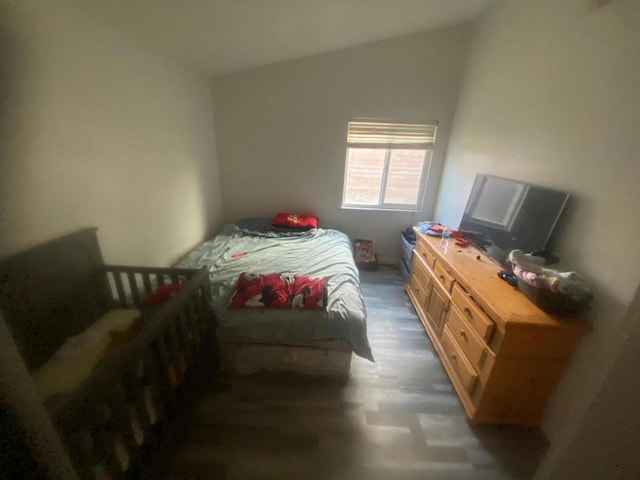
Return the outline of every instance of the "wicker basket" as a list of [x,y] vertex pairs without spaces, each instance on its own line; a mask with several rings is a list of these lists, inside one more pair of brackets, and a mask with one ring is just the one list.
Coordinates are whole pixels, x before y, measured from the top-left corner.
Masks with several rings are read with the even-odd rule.
[[377,271],[379,266],[377,254],[374,254],[374,259],[373,261],[363,262],[359,262],[357,261],[355,262],[358,269],[364,271]]
[[579,301],[576,301],[570,297],[550,290],[537,288],[518,278],[518,289],[522,292],[539,307],[546,312],[555,315],[573,315],[579,313],[585,309],[591,298],[590,294],[584,297]]

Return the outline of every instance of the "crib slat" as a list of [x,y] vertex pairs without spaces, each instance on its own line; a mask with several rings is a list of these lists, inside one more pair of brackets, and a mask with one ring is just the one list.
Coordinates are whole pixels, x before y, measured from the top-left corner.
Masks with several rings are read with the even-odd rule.
[[66,443],[73,464],[81,479],[94,479],[95,477],[94,464],[91,453],[87,447],[82,431],[76,430],[65,435]]
[[145,294],[148,295],[152,293],[151,278],[149,273],[145,271],[142,275]]
[[212,311],[211,311],[206,308],[200,311],[200,317],[202,328],[204,359],[209,375],[214,371],[218,364],[218,355],[217,342],[215,334],[215,317]]
[[108,402],[112,412],[115,424],[117,425],[120,437],[129,457],[129,463],[128,470],[134,469],[134,471],[142,467],[142,462],[140,454],[133,430],[132,420],[129,409],[129,405],[124,400],[120,388],[116,387],[109,393]]
[[198,302],[196,298],[192,298],[189,302],[194,313],[194,316],[198,326],[199,340],[199,344],[202,356],[204,353],[206,338],[206,317],[203,310],[199,307]]
[[96,405],[90,432],[94,443],[94,460],[96,464],[103,464],[110,476],[115,479],[121,479],[125,478],[123,469],[118,458],[115,448],[116,437],[114,434],[110,424],[111,419],[104,417],[105,411],[104,404]]
[[186,300],[187,308],[189,313],[190,321],[192,322],[194,331],[197,334],[196,343],[199,346],[201,339],[201,325],[199,319],[198,310],[193,297]]
[[200,339],[201,339],[198,322],[192,305],[190,301],[186,301],[185,311],[190,338],[189,341],[193,354],[194,375],[197,382],[200,382],[204,375],[201,354]]
[[93,412],[87,412],[88,415],[91,415],[89,431],[93,445],[93,455],[96,460],[101,461],[106,449],[106,435],[104,426],[105,420],[101,414],[101,408],[97,404]]
[[115,447],[117,439],[116,435],[111,431],[107,431],[107,447],[106,464],[106,468],[111,478],[116,479],[125,479],[125,470],[121,464],[116,451]]
[[132,298],[136,306],[140,304],[140,299],[137,281],[136,282],[135,274],[132,272],[128,272],[127,275],[128,280],[130,289],[131,291]]
[[184,372],[184,367],[182,351],[182,347],[177,330],[176,322],[178,321],[178,317],[174,315],[174,317],[167,327],[167,333],[169,342],[166,343],[168,351],[175,377],[175,386],[176,390],[182,390],[184,386],[183,376]]
[[143,442],[149,440],[152,426],[151,421],[147,407],[143,389],[145,388],[141,382],[142,380],[136,374],[136,372],[130,371],[125,374],[124,382],[125,381],[127,392],[132,398],[139,424],[143,437]]
[[169,431],[168,424],[168,408],[165,391],[166,388],[160,376],[158,366],[156,362],[154,353],[149,348],[144,355],[144,359],[145,369],[148,373],[151,386],[152,393],[156,401],[156,416],[162,427],[164,434]]
[[178,353],[182,354],[186,348],[186,344],[185,340],[184,331],[182,327],[182,319],[179,311],[174,317],[170,325],[169,326],[172,339],[173,342],[176,347]]
[[190,384],[188,376],[189,376],[189,353],[188,344],[184,335],[184,332],[181,328],[181,318],[177,313],[172,324],[177,344],[177,349],[179,365],[179,372],[181,379],[181,386],[187,395],[189,392]]
[[[195,306],[197,310],[199,319],[203,333],[209,329],[209,325],[208,324],[210,321],[208,306],[203,294],[202,290],[197,290],[195,298]],[[206,341],[206,334],[204,339]]]
[[203,315],[206,329],[204,333],[209,350],[207,354],[210,361],[210,372],[213,372],[218,367],[220,362],[216,331],[216,318],[211,307],[211,300],[212,296],[211,287],[211,283],[206,279],[201,286],[199,290],[200,297],[203,303]]
[[206,300],[204,289],[200,288],[196,291],[195,296],[199,309],[203,310],[205,309],[207,305],[206,306],[207,298]]
[[174,326],[180,347],[180,352],[184,370],[183,374],[185,377],[185,384],[188,384],[188,376],[193,372],[190,372],[192,364],[191,350],[190,349],[188,338],[184,324],[184,318],[182,312],[178,312],[174,321]]
[[165,285],[165,280],[163,272],[158,274],[156,274],[157,284],[159,286]]
[[172,390],[175,388],[175,383],[173,378],[175,358],[173,345],[170,336],[170,331],[168,323],[164,329],[158,341],[158,350],[160,353],[167,372]]
[[196,364],[196,354],[195,347],[190,338],[189,325],[187,317],[187,313],[185,313],[184,309],[181,309],[178,314],[176,321],[180,334],[183,339],[183,348],[186,367],[185,374],[188,381],[192,381],[195,374]]
[[177,284],[180,283],[180,279],[178,274],[177,273],[173,273],[172,272],[171,277],[172,282]]
[[208,340],[208,328],[207,323],[208,321],[206,309],[205,310],[202,296],[196,293],[189,303],[198,326],[199,338],[199,361],[204,368],[205,374],[211,364],[210,357],[211,354],[210,347]]
[[161,379],[165,386],[164,391],[166,401],[170,410],[174,411],[176,407],[176,400],[175,393],[170,371],[171,367],[171,364],[165,343],[164,332],[157,341],[155,347],[158,369],[161,376]]
[[122,308],[126,308],[127,304],[126,301],[126,297],[123,286],[122,278],[120,272],[114,272],[113,274],[117,292],[118,296],[118,302]]
[[193,310],[198,327],[198,350],[199,354],[198,361],[201,366],[201,382],[204,383],[206,382],[210,373],[213,362],[211,348],[208,335],[209,333],[209,328],[207,324],[209,320],[207,311],[200,308],[196,299],[189,302]]

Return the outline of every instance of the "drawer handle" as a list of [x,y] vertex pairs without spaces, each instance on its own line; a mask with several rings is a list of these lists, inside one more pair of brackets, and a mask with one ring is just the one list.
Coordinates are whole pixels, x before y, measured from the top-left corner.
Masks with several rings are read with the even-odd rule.
[[438,277],[443,283],[445,282],[445,278],[444,275],[440,274]]
[[469,317],[473,317],[473,315],[469,307],[465,306],[463,309],[464,313],[466,313]]
[[464,329],[461,329],[459,333],[461,337],[466,338],[466,333]]
[[451,359],[455,361],[456,359],[457,361],[457,355],[455,353],[451,353]]

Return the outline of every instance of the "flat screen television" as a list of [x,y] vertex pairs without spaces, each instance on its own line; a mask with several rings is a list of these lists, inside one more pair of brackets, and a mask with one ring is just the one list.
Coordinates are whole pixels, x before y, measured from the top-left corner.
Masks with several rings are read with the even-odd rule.
[[475,245],[486,253],[498,263],[504,265],[510,251],[518,248],[526,253],[549,249],[550,238],[570,197],[568,193],[518,181],[485,174],[477,174],[459,228],[462,234]]

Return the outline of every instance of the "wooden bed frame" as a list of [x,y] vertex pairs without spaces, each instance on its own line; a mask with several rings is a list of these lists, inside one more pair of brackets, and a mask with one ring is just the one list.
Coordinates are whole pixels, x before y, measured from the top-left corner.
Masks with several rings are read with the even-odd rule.
[[309,375],[346,377],[350,374],[353,351],[346,341],[337,339],[333,340],[321,340],[302,342],[294,342],[286,344],[237,335],[232,329],[217,327],[217,334],[221,367],[236,374],[243,375],[250,375],[261,371],[282,372],[291,372]]
[[[226,325],[225,307],[222,303],[218,312],[218,322],[217,335],[221,365],[226,373],[241,375],[249,375],[263,371],[274,372],[290,372],[308,375],[348,377],[351,372],[351,364],[354,352],[352,347],[345,338],[316,338],[310,333],[306,336],[298,336],[292,339],[271,338],[267,335],[261,336],[249,336],[244,329],[231,323]],[[204,245],[199,245],[179,261],[176,265],[195,267],[200,266],[199,262],[204,258],[216,265],[220,272],[212,271],[214,285],[212,289],[218,292],[220,286],[231,286],[218,283],[215,279],[217,273],[225,275],[224,253],[208,251]],[[246,229],[259,236],[263,233],[279,233],[271,230],[271,218],[241,220],[235,225],[242,230]],[[242,266],[252,273],[272,273],[279,270],[278,266],[262,272],[263,264],[258,267],[248,263]],[[234,317],[241,324],[243,314],[236,310]],[[255,252],[249,256],[260,262],[261,255]],[[234,245],[234,250],[241,251],[242,247]],[[250,308],[245,310],[248,316],[252,316]],[[222,255],[220,263],[215,255]],[[218,235],[224,235],[227,227]],[[282,272],[288,271],[285,265]],[[314,255],[312,250],[307,255]],[[274,324],[278,330],[278,322]]]
[[[132,339],[114,349],[95,367],[90,376],[73,392],[48,398],[46,406],[80,478],[158,478],[158,467],[175,437],[175,428],[195,393],[207,386],[218,364],[215,319],[210,306],[211,293],[207,266],[200,269],[159,268],[104,265],[95,229],[85,229],[0,261],[0,307],[28,368],[33,371],[46,362],[69,337],[79,334],[111,308],[136,308],[142,311],[142,328]],[[152,309],[142,306],[141,300],[157,286],[173,282],[187,282],[176,294],[160,306]]]

